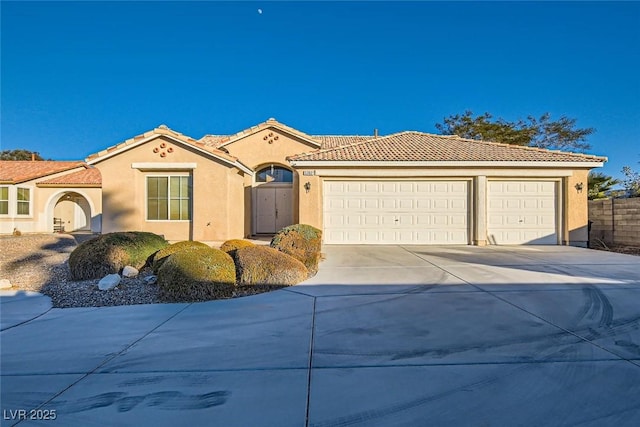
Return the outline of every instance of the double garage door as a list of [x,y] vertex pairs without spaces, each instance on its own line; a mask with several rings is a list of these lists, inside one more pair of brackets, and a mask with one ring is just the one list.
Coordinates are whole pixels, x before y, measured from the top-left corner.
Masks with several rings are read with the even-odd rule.
[[[470,191],[470,180],[426,180],[422,181],[386,180],[368,180],[364,181],[325,181],[324,186],[324,197],[323,210],[325,243],[332,244],[469,244],[471,224]],[[488,243],[497,244],[556,244],[556,182],[520,181],[490,181],[487,193]]]

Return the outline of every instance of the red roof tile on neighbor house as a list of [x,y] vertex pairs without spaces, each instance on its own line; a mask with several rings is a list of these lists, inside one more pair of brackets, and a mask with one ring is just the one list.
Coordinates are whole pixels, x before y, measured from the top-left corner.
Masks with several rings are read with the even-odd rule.
[[84,166],[84,163],[80,161],[0,161],[0,183],[17,184],[39,178],[62,172]]
[[101,174],[99,170],[95,168],[85,168],[85,169],[54,178],[38,182],[37,185],[50,186],[57,186],[61,185],[70,186],[86,186],[101,187]]
[[427,161],[458,162],[482,161],[505,162],[522,161],[535,162],[605,162],[606,158],[602,157],[505,144],[467,139],[454,136],[436,135],[413,131],[406,131],[399,133],[326,149],[290,156],[288,160],[299,161]]

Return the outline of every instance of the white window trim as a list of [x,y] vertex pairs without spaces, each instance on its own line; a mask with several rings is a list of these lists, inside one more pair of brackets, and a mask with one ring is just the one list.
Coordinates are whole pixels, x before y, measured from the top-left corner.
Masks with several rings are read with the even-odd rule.
[[[17,185],[19,186],[15,186],[13,201],[15,215],[14,218],[33,218],[33,214],[34,208],[33,210],[34,187],[22,185]],[[17,194],[19,189],[24,189],[29,190],[29,214],[18,214],[18,198]],[[11,200],[11,195],[9,197]]]
[[0,213],[0,218],[7,218],[11,217],[11,209],[12,211],[11,202],[11,187],[13,186],[7,185],[0,185],[0,188],[7,188],[7,201],[6,199],[7,205],[7,213],[5,214]]
[[[170,173],[168,174],[157,174],[145,175],[145,186],[144,184],[145,192],[145,212],[144,214],[145,222],[154,223],[188,223],[192,221],[193,215],[193,177],[188,173]],[[169,219],[165,220],[156,220],[148,219],[148,179],[153,177],[169,178],[174,177],[187,177],[191,179],[191,186],[192,188],[189,200],[190,204],[189,208],[190,210],[190,219],[186,220],[173,220]]]

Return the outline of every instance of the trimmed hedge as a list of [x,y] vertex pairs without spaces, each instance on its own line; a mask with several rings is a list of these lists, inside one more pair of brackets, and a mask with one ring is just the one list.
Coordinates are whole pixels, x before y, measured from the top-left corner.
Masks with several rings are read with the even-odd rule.
[[252,285],[269,285],[288,286],[296,284],[306,279],[308,275],[307,269],[301,262],[294,258],[275,249],[265,246],[258,246],[254,246],[238,249],[235,256],[237,281],[239,286]]
[[168,242],[160,236],[149,232],[116,232],[102,235],[82,243],[70,254],[69,261],[70,272],[73,280],[84,280],[101,278],[108,274],[118,273],[127,265],[140,269],[146,265],[152,255],[159,250],[168,246]]
[[229,254],[233,259],[237,250],[241,248],[255,246],[255,244],[247,240],[239,239],[232,239],[226,241],[221,245],[220,250],[221,250]]
[[220,250],[208,247],[193,248],[193,249],[175,252],[167,258],[158,270],[158,282],[160,298],[165,301],[174,302],[204,301],[214,299],[232,297],[236,279],[236,272],[233,260],[228,254]]
[[321,254],[321,240],[322,234],[321,230],[305,224],[296,224],[284,228],[277,233],[273,238],[270,244],[271,247],[291,256],[300,261],[304,264],[308,271],[308,277],[314,276],[317,272]]
[[182,241],[170,245],[164,248],[159,251],[153,256],[152,267],[155,275],[157,274],[159,269],[169,256],[177,252],[188,250],[192,250],[203,247],[208,248],[210,247],[202,242],[194,241]]

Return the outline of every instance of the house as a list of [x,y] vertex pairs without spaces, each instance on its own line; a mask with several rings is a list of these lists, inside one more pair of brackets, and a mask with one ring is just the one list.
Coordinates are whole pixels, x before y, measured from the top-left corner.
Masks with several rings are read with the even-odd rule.
[[87,231],[100,232],[102,200],[101,193],[101,179],[99,171],[80,161],[0,161],[0,234],[10,234],[16,230],[20,232]]
[[183,240],[216,241],[272,233],[290,224],[305,223],[323,229],[324,244],[566,244],[585,246],[587,239],[587,175],[590,169],[604,165],[604,157],[525,147],[410,131],[380,136],[310,135],[270,119],[233,135],[207,135],[197,140],[162,126],[91,155],[86,160],[86,169],[99,171],[101,178],[101,232],[143,230],[161,234],[171,241]]

